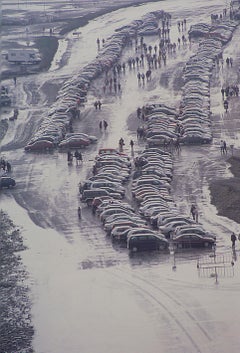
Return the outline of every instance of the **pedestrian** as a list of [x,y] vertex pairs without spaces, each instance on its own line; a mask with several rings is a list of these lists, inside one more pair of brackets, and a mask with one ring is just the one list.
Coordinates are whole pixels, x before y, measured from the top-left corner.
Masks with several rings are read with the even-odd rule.
[[134,143],[133,139],[132,141],[131,139],[130,142],[131,149],[133,152]]
[[100,121],[99,124],[99,129],[102,130],[102,121]]
[[98,102],[96,101],[95,100],[94,105],[94,106],[97,111],[98,106]]
[[7,172],[10,173],[11,171],[11,165],[7,160],[6,164]]
[[226,114],[228,110],[228,102],[226,99],[224,102],[224,107]]
[[102,104],[100,100],[98,102],[98,107],[100,111],[101,109]]
[[227,154],[227,146],[226,141],[223,141],[223,153],[226,154]]
[[77,149],[74,154],[74,156],[76,159],[76,164],[77,166],[79,162],[78,155],[79,157],[79,153]]
[[198,224],[198,212],[197,208],[195,204],[192,204],[190,211],[192,215],[193,220],[197,222]]
[[222,155],[224,152],[224,144],[222,139],[220,142],[220,151]]
[[68,151],[67,156],[68,165],[69,164],[71,164],[73,159],[73,156],[71,151]]
[[125,140],[121,137],[119,141],[119,151],[122,152],[123,150],[123,146],[125,145],[124,141]]
[[78,185],[79,191],[79,193],[82,194],[83,192],[83,187],[81,182],[80,181]]
[[81,218],[82,214],[81,216],[82,211],[81,213],[81,207],[79,206],[77,210],[78,214],[78,218],[81,219]]
[[108,126],[108,124],[106,120],[103,120],[104,131],[105,130],[106,130]]
[[233,60],[230,56],[229,61],[231,68],[233,64]]
[[234,232],[232,232],[231,236],[232,248],[235,248],[235,243],[237,239],[237,238]]
[[139,120],[141,116],[141,109],[139,106],[137,109],[137,116]]
[[224,99],[224,95],[225,91],[223,87],[222,86],[221,92],[223,100]]

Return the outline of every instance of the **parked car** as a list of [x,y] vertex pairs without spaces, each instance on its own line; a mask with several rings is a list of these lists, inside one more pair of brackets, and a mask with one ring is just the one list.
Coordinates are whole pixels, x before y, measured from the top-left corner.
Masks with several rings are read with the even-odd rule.
[[207,248],[212,248],[216,241],[216,237],[212,234],[209,233],[205,231],[199,227],[194,226],[190,227],[191,226],[184,226],[186,227],[182,227],[176,228],[176,229],[172,236],[172,241],[176,248],[198,248],[202,247]]
[[84,190],[80,197],[81,202],[86,202],[89,206],[92,205],[92,202],[95,197],[108,196],[118,199],[122,199],[122,197],[120,193],[110,193],[106,190],[102,189],[93,189],[91,190]]
[[155,250],[164,250],[168,249],[169,244],[167,240],[163,237],[158,235],[153,234],[147,230],[146,231],[146,232],[141,234],[141,233],[138,234],[136,233],[127,237],[127,248],[128,248],[130,252],[144,251]]
[[13,187],[17,184],[16,183],[14,179],[9,177],[1,177],[0,180],[0,188],[4,188],[4,187],[8,188]]

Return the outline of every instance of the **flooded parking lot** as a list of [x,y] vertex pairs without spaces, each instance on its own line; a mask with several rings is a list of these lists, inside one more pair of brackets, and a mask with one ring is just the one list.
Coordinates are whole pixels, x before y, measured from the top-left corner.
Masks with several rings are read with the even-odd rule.
[[[171,41],[177,43],[179,36],[178,22],[187,19],[186,35],[191,25],[203,22],[211,24],[210,13],[220,13],[226,6],[215,1],[205,2],[183,2],[177,10],[174,1],[165,1],[121,9],[94,19],[79,30],[81,34],[76,38],[70,33],[60,40],[58,50],[48,71],[33,76],[19,77],[15,88],[11,79],[5,82],[13,93],[19,110],[18,120],[9,123],[9,128],[1,144],[1,154],[13,164],[13,175],[17,182],[17,188],[1,191],[1,207],[20,228],[27,249],[21,253],[23,263],[29,274],[26,283],[29,287],[32,304],[31,319],[34,330],[33,348],[35,352],[120,352],[224,352],[228,349],[236,353],[239,345],[238,331],[239,313],[231,302],[237,302],[239,288],[238,243],[234,254],[231,249],[230,235],[232,231],[239,233],[238,223],[228,218],[217,215],[217,210],[211,203],[209,184],[217,177],[231,177],[226,160],[227,156],[221,155],[219,145],[221,139],[227,140],[228,146],[234,143],[234,150],[239,148],[237,134],[238,119],[230,112],[238,106],[238,97],[232,97],[229,102],[229,113],[224,113],[220,89],[223,85],[234,83],[239,55],[236,44],[239,28],[233,33],[232,41],[222,47],[224,62],[223,67],[215,65],[212,70],[210,92],[211,127],[213,136],[212,144],[204,145],[182,145],[179,153],[173,152],[173,178],[171,184],[171,194],[178,211],[189,216],[191,203],[197,203],[199,214],[199,223],[208,231],[216,235],[216,252],[223,254],[215,262],[205,260],[214,258],[214,250],[193,250],[145,253],[130,254],[126,247],[112,242],[103,229],[101,222],[84,203],[80,203],[79,182],[83,182],[91,176],[95,157],[99,148],[109,147],[118,149],[118,141],[122,136],[125,141],[124,151],[134,166],[134,157],[139,156],[146,146],[146,140],[138,139],[136,133],[140,122],[137,116],[137,108],[147,104],[164,104],[178,111],[183,95],[182,71],[186,62],[197,53],[198,43],[193,41],[191,45],[179,45],[174,55],[168,55],[166,65],[152,69],[151,81],[139,84],[137,76],[138,70],[127,67],[117,80],[121,86],[120,92],[104,90],[105,73],[90,82],[85,107],[80,106],[80,119],[73,120],[73,131],[97,136],[98,141],[81,150],[83,155],[83,164],[68,164],[66,150],[55,149],[50,153],[26,153],[24,149],[52,108],[56,106],[56,98],[61,87],[74,77],[81,78],[81,73],[98,56],[97,38],[106,39],[112,36],[115,30],[132,23],[152,11],[163,10],[171,14]],[[119,57],[119,62],[127,62],[130,57],[136,57],[135,45],[124,47]],[[147,46],[158,44],[158,35],[143,36]],[[106,131],[100,131],[98,123],[104,119],[109,123]],[[125,201],[132,203],[130,184],[127,184]],[[233,69],[226,67],[225,59],[230,56],[234,58]],[[97,99],[102,101],[102,109],[95,109],[94,103]],[[77,209],[81,204],[82,216],[79,221]],[[134,142],[134,155],[130,145],[131,138]],[[3,115],[8,118],[11,113],[6,109]],[[146,68],[140,67],[139,71],[143,72]]]

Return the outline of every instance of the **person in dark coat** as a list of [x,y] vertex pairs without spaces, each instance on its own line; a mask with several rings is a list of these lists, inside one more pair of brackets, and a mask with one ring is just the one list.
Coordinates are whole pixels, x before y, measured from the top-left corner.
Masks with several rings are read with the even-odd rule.
[[106,120],[103,120],[103,124],[104,130],[106,130],[108,126],[108,124]]
[[82,211],[81,213],[81,207],[79,206],[77,211],[78,213],[78,218],[81,219],[81,215]]
[[234,232],[231,234],[231,236],[232,248],[235,248],[235,243],[237,239],[237,238]]

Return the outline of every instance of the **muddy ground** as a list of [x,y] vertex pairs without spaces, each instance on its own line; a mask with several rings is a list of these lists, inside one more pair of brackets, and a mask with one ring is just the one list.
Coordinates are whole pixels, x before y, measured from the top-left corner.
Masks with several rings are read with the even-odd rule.
[[239,203],[240,197],[240,159],[239,155],[237,156],[232,156],[225,161],[230,164],[230,170],[234,176],[232,178],[224,179],[217,179],[211,183],[210,187],[211,197],[211,201],[216,207],[220,216],[224,216],[230,218],[240,224],[240,201]]

